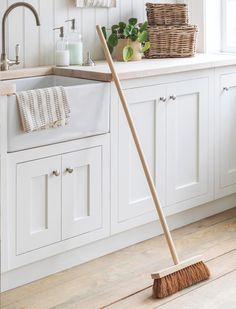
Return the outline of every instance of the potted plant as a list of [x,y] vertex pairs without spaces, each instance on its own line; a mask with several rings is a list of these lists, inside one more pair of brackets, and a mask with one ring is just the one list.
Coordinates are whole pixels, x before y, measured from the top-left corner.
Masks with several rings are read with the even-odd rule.
[[114,58],[119,61],[131,61],[129,60],[137,61],[142,59],[142,54],[150,48],[150,43],[148,40],[148,36],[147,29],[148,25],[147,21],[142,24],[138,24],[138,20],[135,18],[130,18],[127,24],[123,22],[119,22],[119,24],[116,24],[111,27],[111,34],[107,37],[107,31],[106,27],[102,27],[103,33],[108,45],[108,48],[112,54],[114,50]]

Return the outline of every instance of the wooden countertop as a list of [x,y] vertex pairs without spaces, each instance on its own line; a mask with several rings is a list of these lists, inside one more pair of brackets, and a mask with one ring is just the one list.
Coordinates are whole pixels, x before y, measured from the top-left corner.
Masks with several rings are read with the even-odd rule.
[[54,74],[53,71],[53,66],[42,66],[40,67],[29,68],[19,69],[12,69],[8,71],[0,71],[0,80],[8,80],[21,78],[25,78],[35,76],[42,76]]
[[[124,80],[154,76],[159,75],[170,74],[203,69],[207,69],[226,66],[236,65],[236,55],[228,54],[197,54],[196,56],[191,58],[155,59],[144,59],[138,62],[127,62],[129,63],[119,62],[115,63],[120,79]],[[82,78],[108,82],[112,80],[111,74],[109,71],[108,65],[103,61],[97,61],[95,67],[69,66],[71,67],[56,68],[51,66],[16,70],[12,70],[7,72],[0,72],[0,80],[12,79],[17,78],[53,74],[71,77]]]

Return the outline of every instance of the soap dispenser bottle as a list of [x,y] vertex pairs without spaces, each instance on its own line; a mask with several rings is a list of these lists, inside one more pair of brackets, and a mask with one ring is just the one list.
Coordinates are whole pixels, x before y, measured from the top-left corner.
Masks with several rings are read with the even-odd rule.
[[68,47],[70,54],[70,64],[73,65],[82,65],[83,63],[83,46],[82,37],[79,33],[76,28],[76,21],[75,19],[72,19],[64,21],[67,22],[71,22],[71,29],[69,32],[67,37],[68,41]]
[[69,66],[70,62],[70,54],[68,48],[68,41],[65,39],[64,34],[64,28],[63,26],[61,27],[52,29],[55,30],[60,30],[59,40],[56,42],[56,46],[55,57],[56,66],[60,67],[63,66]]

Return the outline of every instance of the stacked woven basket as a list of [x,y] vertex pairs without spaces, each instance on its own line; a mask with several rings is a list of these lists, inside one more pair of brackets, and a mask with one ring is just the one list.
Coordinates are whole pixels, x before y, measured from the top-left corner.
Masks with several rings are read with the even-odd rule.
[[195,55],[196,51],[196,45],[198,29],[196,25],[189,25],[188,9],[188,5],[184,4],[162,4],[146,3],[147,16],[149,25],[148,28],[149,39],[151,46],[149,50],[145,54],[146,58],[153,58],[190,57]]

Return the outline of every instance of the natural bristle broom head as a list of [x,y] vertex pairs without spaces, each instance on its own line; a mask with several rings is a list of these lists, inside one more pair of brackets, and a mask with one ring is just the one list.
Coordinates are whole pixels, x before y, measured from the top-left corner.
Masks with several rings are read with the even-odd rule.
[[210,277],[210,273],[206,265],[201,261],[168,275],[158,279],[154,279],[153,290],[153,297],[158,298],[164,298],[200,282],[206,280]]

